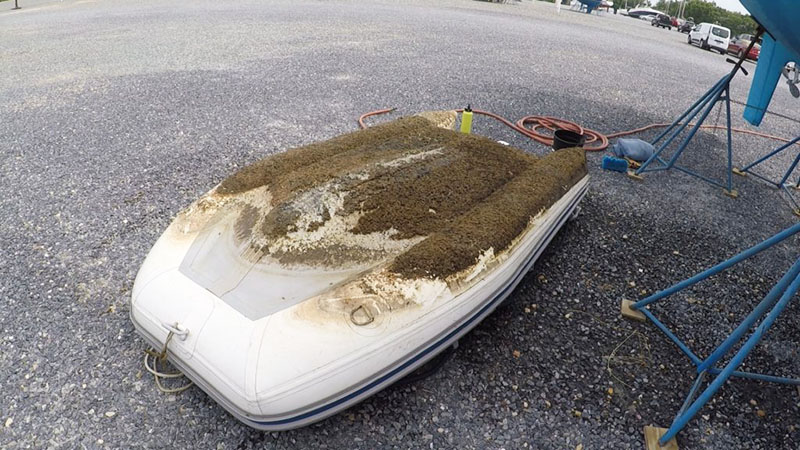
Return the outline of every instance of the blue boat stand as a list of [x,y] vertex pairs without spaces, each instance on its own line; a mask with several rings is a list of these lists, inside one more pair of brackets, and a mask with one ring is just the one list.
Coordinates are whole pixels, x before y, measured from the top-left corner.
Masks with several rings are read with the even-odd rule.
[[[632,178],[641,180],[643,173],[669,170],[673,168],[711,184],[722,188],[727,195],[735,198],[739,194],[733,189],[732,180],[733,167],[732,162],[732,145],[730,99],[730,82],[739,70],[744,70],[741,66],[750,49],[762,34],[764,30],[760,28],[747,50],[731,71],[719,80],[702,96],[676,119],[660,134],[651,142],[656,149],[653,155],[649,158],[637,169],[628,173]],[[727,163],[726,180],[718,181],[675,163],[681,155],[719,101],[724,101],[726,113],[727,145]],[[687,135],[680,143],[677,149],[668,162],[661,155],[670,145],[689,125],[693,125]],[[699,118],[693,124],[691,123],[699,114]]]
[[800,206],[790,191],[790,189],[800,190],[800,177],[794,185],[788,182],[790,177],[797,167],[800,162],[800,150],[795,158],[779,181],[774,181],[753,171],[753,168],[792,147],[800,141],[800,135],[764,156],[740,169],[734,167],[733,173],[743,176],[749,174],[783,191],[792,207],[795,214],[800,215]]
[[[699,357],[645,307],[691,286],[789,238],[800,232],[800,222],[760,243],[718,264],[668,288],[636,302],[623,301],[622,311],[625,316],[636,318],[640,315],[654,323],[668,338],[674,342],[696,367],[697,375],[686,399],[668,430],[660,437],[658,444],[663,446],[671,441],[712,397],[721,386],[732,376],[793,385],[800,385],[800,379],[788,378],[740,371],[736,370],[755,346],[760,341],[800,288],[800,256],[791,267],[753,310],[725,340],[705,360]],[[740,342],[757,321],[761,321],[724,368],[717,368],[715,364],[731,351],[733,346]],[[700,389],[708,375],[714,377],[700,394]]]

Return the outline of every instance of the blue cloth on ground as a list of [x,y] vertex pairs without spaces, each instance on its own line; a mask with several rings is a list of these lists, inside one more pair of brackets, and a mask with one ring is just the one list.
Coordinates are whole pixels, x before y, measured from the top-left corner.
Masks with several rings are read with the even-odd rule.
[[626,157],[636,161],[643,162],[653,155],[655,150],[652,144],[643,140],[632,138],[634,139],[619,138],[612,147],[612,152],[618,157]]

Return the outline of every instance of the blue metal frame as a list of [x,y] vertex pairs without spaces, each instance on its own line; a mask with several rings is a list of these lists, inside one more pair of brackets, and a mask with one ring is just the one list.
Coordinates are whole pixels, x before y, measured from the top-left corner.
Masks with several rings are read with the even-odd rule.
[[[638,176],[644,173],[668,170],[673,168],[724,189],[729,193],[733,193],[732,178],[733,169],[732,162],[732,147],[730,101],[730,82],[739,66],[717,81],[710,89],[685,111],[651,142],[656,148],[654,154],[633,173]],[[727,176],[724,183],[713,179],[676,164],[681,155],[719,101],[724,101],[726,109],[727,141]],[[688,127],[699,113],[699,119],[693,125],[688,134],[681,142],[676,151],[667,162],[660,156],[680,134]],[[659,164],[651,167],[654,162]],[[666,139],[659,144],[665,137]]]
[[784,191],[795,212],[800,216],[800,206],[789,189],[792,188],[800,189],[800,177],[794,185],[786,183],[790,177],[800,163],[800,150],[795,158],[779,181],[774,181],[751,170],[762,163],[792,147],[800,141],[800,135],[787,143],[778,147],[766,155],[749,164],[741,169],[737,169],[740,175],[750,174],[766,183]]
[[[732,176],[733,172],[731,119],[730,104],[730,82],[739,70],[743,70],[742,65],[748,53],[764,31],[760,26],[756,35],[741,58],[736,62],[733,69],[713,85],[710,89],[685,111],[656,138],[651,142],[656,148],[655,153],[633,173],[637,177],[646,172],[651,172],[667,170],[674,168],[689,175],[696,177],[706,182],[724,189],[726,193],[732,196],[737,195],[733,189]],[[676,164],[678,159],[719,101],[725,101],[727,140],[727,171],[725,183],[713,179]],[[673,155],[667,162],[660,156],[675,139],[680,134],[687,128],[698,114],[700,114],[698,121],[693,125],[688,134],[682,141]],[[659,162],[656,166],[650,167],[654,162]],[[659,145],[660,140],[667,138]]]
[[[800,222],[754,246],[720,263],[670,287],[632,304],[630,308],[641,313],[658,327],[668,338],[674,342],[696,367],[698,373],[685,401],[667,432],[661,437],[659,444],[664,445],[674,437],[711,398],[722,385],[732,376],[800,386],[800,379],[782,377],[738,371],[736,370],[754,347],[760,341],[800,288],[800,256],[796,261],[764,298],[727,338],[705,360],[699,357],[671,331],[648,310],[646,306],[669,296],[733,266],[738,263],[800,232]],[[715,366],[745,335],[760,319],[759,324],[724,368],[720,369]],[[713,379],[700,394],[700,389],[707,375],[713,375]]]

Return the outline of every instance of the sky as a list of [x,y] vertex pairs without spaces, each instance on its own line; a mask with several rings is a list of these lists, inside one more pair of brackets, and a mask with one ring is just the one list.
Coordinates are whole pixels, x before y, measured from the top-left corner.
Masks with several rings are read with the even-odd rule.
[[742,13],[749,14],[747,10],[742,5],[738,0],[714,0],[717,6],[733,11]]

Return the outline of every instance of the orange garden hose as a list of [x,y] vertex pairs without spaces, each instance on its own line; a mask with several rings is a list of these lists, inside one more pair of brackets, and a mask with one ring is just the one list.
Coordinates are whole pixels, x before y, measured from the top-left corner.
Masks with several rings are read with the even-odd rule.
[[[564,129],[585,135],[586,139],[584,149],[593,152],[606,150],[609,144],[609,139],[636,134],[650,129],[668,127],[671,123],[657,123],[634,129],[605,135],[597,131],[582,127],[576,123],[566,120],[548,116],[530,115],[524,117],[514,123],[503,117],[488,111],[474,109],[473,113],[490,117],[504,124],[515,131],[539,143],[549,146],[553,144],[552,132],[559,129]],[[768,134],[745,129],[732,127],[731,132],[741,133],[788,143],[789,139]],[[359,116],[358,122],[361,128],[368,128],[363,120],[369,117],[388,113],[393,111],[397,108],[390,108],[372,111]],[[721,125],[701,125],[700,129],[725,129],[728,127]],[[539,130],[546,130],[550,133],[544,133]],[[461,113],[462,108],[455,111]]]

